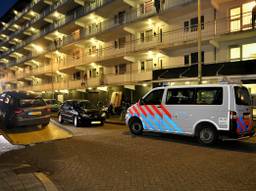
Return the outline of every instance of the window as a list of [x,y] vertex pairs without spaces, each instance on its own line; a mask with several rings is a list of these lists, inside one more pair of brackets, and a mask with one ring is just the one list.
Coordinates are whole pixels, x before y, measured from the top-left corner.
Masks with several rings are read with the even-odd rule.
[[210,88],[197,88],[196,91],[196,104],[203,105],[221,105],[223,101],[223,90],[222,88],[214,87],[213,88],[209,87]]
[[234,32],[242,30],[247,30],[252,28],[252,10],[256,3],[255,1],[250,1],[252,2],[245,3],[238,7],[237,7],[230,9],[230,32]]
[[160,105],[162,103],[162,99],[164,91],[164,89],[160,89],[158,90],[154,90],[147,95],[142,101],[141,104],[144,105]]
[[119,47],[120,48],[124,48],[126,42],[126,38],[124,37],[120,38],[118,40],[119,45],[118,43]]
[[148,42],[153,40],[153,35],[152,37],[153,32],[152,28],[151,30],[147,30],[146,33],[146,41]]
[[189,32],[189,21],[185,21],[184,24],[184,32]]
[[248,88],[242,87],[237,87],[233,88],[235,89],[236,104],[239,105],[251,105],[251,98],[249,93],[247,89]]
[[144,32],[143,32],[141,33],[140,34],[140,38],[141,42],[144,42],[144,37],[145,39]]
[[126,72],[126,64],[120,64],[119,67],[119,74],[125,74]]
[[21,99],[19,102],[19,106],[23,108],[30,107],[41,106],[45,106],[46,104],[43,100],[42,98],[29,98],[27,99]]
[[231,47],[230,50],[230,60],[233,61],[237,61],[241,59],[241,47],[237,46],[239,47]]
[[[190,21],[190,24],[191,32],[197,31],[198,23],[198,17],[194,17],[196,18],[192,18]],[[204,16],[201,16],[201,29],[204,30]]]
[[169,89],[167,93],[166,103],[167,105],[188,104],[194,104],[194,89],[189,88],[185,88],[183,89]]
[[256,58],[256,43],[252,43],[250,44],[246,44],[242,46],[242,52],[243,60],[247,60],[254,59]]
[[184,55],[184,63],[185,65],[189,65],[189,55]]
[[[191,64],[198,64],[198,52],[194,52],[196,53],[191,53]],[[204,63],[204,51],[202,51],[201,56],[201,62]]]
[[230,10],[230,31],[232,32],[239,31],[241,27],[241,9],[239,6],[238,8],[234,8]]
[[248,44],[245,44],[240,46],[230,47],[230,59],[231,61],[248,60],[255,59],[256,57],[256,43],[252,43]]
[[92,68],[94,69],[90,69],[89,72],[89,77],[91,78],[95,78],[97,76],[97,72],[96,68]]
[[115,73],[116,75],[125,74],[126,72],[126,64],[118,64],[120,65],[116,65],[115,68]]
[[145,62],[143,60],[140,64],[140,71],[145,71]]

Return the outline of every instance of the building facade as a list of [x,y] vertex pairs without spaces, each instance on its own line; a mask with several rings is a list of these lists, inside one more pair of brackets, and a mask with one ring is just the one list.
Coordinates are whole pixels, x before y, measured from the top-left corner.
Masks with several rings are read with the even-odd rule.
[[[6,15],[1,18],[0,41],[0,63],[1,67],[0,78],[1,91],[12,90],[23,90],[41,93],[45,97],[55,97],[62,101],[71,98],[86,98],[95,102],[99,101],[108,102],[114,92],[120,95],[129,102],[134,102],[154,85],[164,84],[175,85],[197,83],[198,43],[198,33],[197,0],[34,0],[32,1],[19,1]],[[202,55],[203,69],[203,83],[215,83],[224,79],[232,80],[244,84],[249,87],[252,94],[256,94],[256,33],[252,26],[252,9],[256,4],[255,0],[201,0]]]

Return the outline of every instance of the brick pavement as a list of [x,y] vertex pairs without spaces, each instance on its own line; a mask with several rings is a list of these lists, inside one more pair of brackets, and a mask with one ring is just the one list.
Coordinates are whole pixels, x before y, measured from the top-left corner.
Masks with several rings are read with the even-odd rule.
[[126,127],[108,124],[103,127],[83,128],[73,128],[66,126],[74,133],[74,137],[71,139],[42,144],[20,150],[13,151],[3,154],[0,158],[0,164],[4,163],[8,158],[17,163],[21,161],[25,162],[48,174],[49,176],[61,189],[69,191],[84,190],[94,191],[98,190],[129,191],[138,190],[153,191],[164,190],[214,191],[216,190],[225,191],[233,190],[246,191],[256,191],[256,185],[255,179],[256,175],[256,149],[255,138],[247,142],[228,142],[220,143],[213,147],[208,147],[200,146],[194,139],[190,138],[170,135],[154,134],[148,133],[143,136],[136,137],[131,135]]
[[3,167],[1,164],[0,175],[0,191],[46,191],[44,185],[35,177],[33,173],[15,173],[15,171],[13,168],[9,167]]

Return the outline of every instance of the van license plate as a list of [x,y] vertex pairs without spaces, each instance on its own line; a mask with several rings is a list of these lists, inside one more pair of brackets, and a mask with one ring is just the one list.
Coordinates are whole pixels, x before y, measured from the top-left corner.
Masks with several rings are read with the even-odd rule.
[[38,116],[42,114],[42,112],[29,112],[28,115],[34,116]]
[[91,124],[101,124],[101,121],[92,121]]

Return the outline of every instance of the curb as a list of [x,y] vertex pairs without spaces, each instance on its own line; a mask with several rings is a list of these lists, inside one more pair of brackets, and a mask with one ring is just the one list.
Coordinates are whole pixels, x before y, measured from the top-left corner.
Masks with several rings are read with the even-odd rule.
[[52,123],[57,126],[67,131],[73,135],[73,132],[68,128],[62,125],[53,119],[50,119],[51,123]]
[[105,123],[111,124],[124,125],[125,125],[125,122],[119,121],[110,120],[106,120]]

